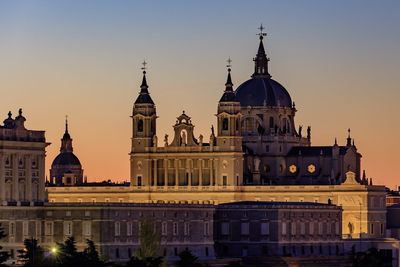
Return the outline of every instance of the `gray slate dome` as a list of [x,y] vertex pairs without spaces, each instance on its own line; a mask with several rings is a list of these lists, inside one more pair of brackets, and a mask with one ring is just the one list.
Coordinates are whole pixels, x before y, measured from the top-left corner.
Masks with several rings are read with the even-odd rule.
[[286,89],[282,85],[276,81],[268,77],[255,77],[248,80],[239,86],[235,92],[237,100],[239,101],[242,107],[253,106],[251,107],[260,106],[271,106],[292,107],[292,101],[290,96]]
[[52,166],[61,165],[76,165],[81,166],[81,164],[78,158],[71,152],[62,152],[55,158],[52,164]]

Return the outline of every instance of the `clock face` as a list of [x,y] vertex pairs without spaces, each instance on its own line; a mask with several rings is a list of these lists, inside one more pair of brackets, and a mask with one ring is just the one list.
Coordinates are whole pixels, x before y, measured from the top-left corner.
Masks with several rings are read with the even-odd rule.
[[316,169],[316,168],[314,164],[309,164],[311,165],[308,165],[307,169],[309,173],[314,173]]
[[297,166],[293,164],[289,166],[289,170],[291,173],[295,173],[297,170]]

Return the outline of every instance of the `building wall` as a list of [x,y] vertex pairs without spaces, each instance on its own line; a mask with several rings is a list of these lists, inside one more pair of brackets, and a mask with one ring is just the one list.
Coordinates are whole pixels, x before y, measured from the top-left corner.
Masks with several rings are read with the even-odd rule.
[[28,238],[36,238],[45,249],[49,250],[58,242],[62,242],[72,235],[76,240],[78,249],[83,249],[86,245],[86,238],[94,241],[102,255],[113,261],[127,261],[140,244],[139,240],[140,224],[149,221],[160,235],[160,254],[165,256],[169,259],[175,259],[180,252],[187,248],[193,252],[201,259],[214,258],[213,219],[214,207],[210,205],[179,205],[157,204],[71,204],[49,204],[42,207],[0,207],[0,222],[7,236],[2,242],[4,249],[10,251],[15,261],[17,254],[17,250],[23,248],[23,241]]
[[48,197],[51,202],[93,202],[126,202],[131,203],[135,202],[150,203],[186,203],[190,204],[207,203],[217,204],[238,201],[267,201],[300,202],[330,203],[343,207],[343,221],[342,226],[344,238],[359,238],[361,229],[361,237],[385,237],[385,232],[380,229],[386,229],[385,188],[381,186],[360,185],[355,180],[355,176],[350,173],[347,180],[342,185],[313,185],[301,186],[297,185],[273,186],[217,186],[211,187],[207,186],[153,187],[110,187],[106,188],[100,187],[47,187]]
[[241,256],[245,257],[280,256],[338,255],[343,253],[341,221],[342,212],[340,207],[332,205],[315,203],[265,202],[247,202],[242,203],[234,203],[219,205],[216,209],[216,234],[215,239],[217,252],[220,256],[227,257]]

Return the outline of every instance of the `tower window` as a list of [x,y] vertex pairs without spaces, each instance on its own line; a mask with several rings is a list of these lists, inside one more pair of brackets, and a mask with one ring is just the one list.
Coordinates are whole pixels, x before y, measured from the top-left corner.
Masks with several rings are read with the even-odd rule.
[[225,174],[223,177],[223,186],[227,186],[227,177]]
[[143,177],[139,176],[137,178],[137,186],[141,186],[142,184],[142,178]]
[[274,119],[275,118],[271,117],[269,119],[269,126],[270,128],[274,128]]
[[137,128],[138,132],[143,132],[143,121],[144,120],[140,119],[137,124]]
[[222,122],[222,129],[225,131],[229,130],[228,129],[229,124],[228,119],[229,118],[224,118]]

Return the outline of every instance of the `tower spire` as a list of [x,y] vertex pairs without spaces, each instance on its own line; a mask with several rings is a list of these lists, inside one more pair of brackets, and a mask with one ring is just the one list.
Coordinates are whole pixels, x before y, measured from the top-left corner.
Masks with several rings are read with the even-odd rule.
[[68,134],[68,115],[66,115],[65,124],[65,133]]
[[265,29],[262,24],[259,26],[260,33],[256,34],[259,36],[260,41],[258,51],[255,58],[253,60],[255,63],[255,68],[254,72],[252,76],[253,78],[258,77],[265,77],[270,78],[271,76],[268,71],[268,65],[269,59],[266,54],[263,43],[263,37],[268,35],[263,30]]
[[352,145],[351,130],[352,129],[348,128],[348,134],[346,146],[351,146]]
[[228,73],[227,78],[227,80],[225,84],[225,90],[220,100],[220,102],[237,102],[235,94],[233,90],[233,85],[231,75],[231,70],[232,64],[231,66],[232,61],[229,57],[227,61],[228,64],[226,65]]
[[143,71],[143,75],[142,82],[140,86],[140,92],[138,98],[136,99],[135,104],[153,104],[154,106],[154,103],[152,99],[148,90],[149,87],[147,83],[146,74],[146,69],[147,62],[144,60],[142,64],[144,66],[141,68]]
[[227,80],[225,86],[226,86],[226,90],[224,91],[233,91],[233,85],[231,77],[231,69],[232,65],[231,64],[232,60],[229,58],[228,57],[227,64],[228,62],[227,67],[228,73]]
[[61,140],[61,143],[60,152],[72,152],[73,150],[72,143],[72,139],[68,131],[68,117],[66,114],[65,125],[65,132]]

